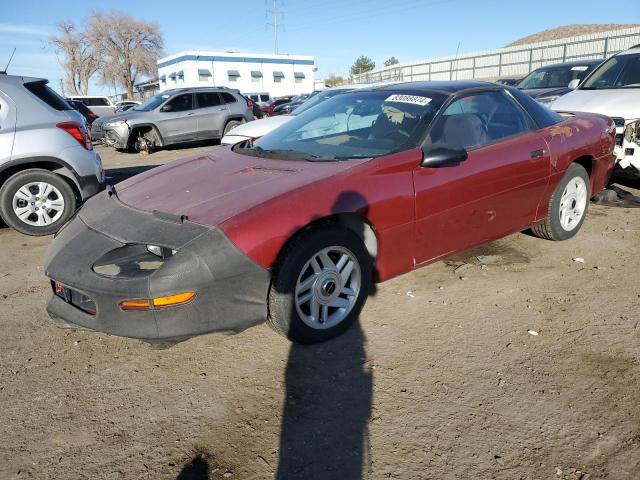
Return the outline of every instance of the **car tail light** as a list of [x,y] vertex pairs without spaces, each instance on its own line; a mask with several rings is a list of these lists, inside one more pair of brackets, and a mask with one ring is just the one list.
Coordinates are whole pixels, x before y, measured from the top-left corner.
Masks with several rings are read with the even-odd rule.
[[78,143],[88,150],[92,149],[91,141],[85,128],[83,125],[77,122],[70,121],[68,122],[62,122],[57,124],[56,126],[70,134],[72,137],[78,141]]
[[248,99],[247,100],[247,107],[252,108],[253,108],[254,102],[252,100]]

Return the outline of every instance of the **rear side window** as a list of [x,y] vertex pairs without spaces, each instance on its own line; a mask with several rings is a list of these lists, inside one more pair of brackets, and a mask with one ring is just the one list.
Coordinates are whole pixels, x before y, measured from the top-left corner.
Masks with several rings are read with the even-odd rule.
[[221,92],[220,94],[222,97],[224,102],[227,103],[232,103],[237,102],[236,98],[231,94],[227,92]]
[[24,83],[25,88],[48,105],[53,108],[60,111],[67,110],[71,110],[72,108],[66,101],[46,84],[46,81],[40,81],[36,82]]
[[270,99],[269,95],[260,95],[260,101],[266,102],[271,100]]
[[220,98],[216,92],[200,92],[196,94],[197,100],[198,108],[205,108],[210,107],[217,106],[221,104]]
[[561,122],[563,119],[560,115],[538,102],[528,95],[516,88],[509,87],[507,90],[529,114],[539,128],[544,128]]

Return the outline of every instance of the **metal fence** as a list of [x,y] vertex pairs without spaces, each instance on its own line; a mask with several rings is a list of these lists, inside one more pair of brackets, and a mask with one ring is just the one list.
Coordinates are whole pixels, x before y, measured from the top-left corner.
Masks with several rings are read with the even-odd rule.
[[567,61],[605,58],[620,52],[640,43],[640,27],[624,29],[510,47],[449,57],[442,57],[415,63],[396,65],[354,76],[355,83],[364,83],[386,81],[410,81],[478,79],[492,80],[502,77],[521,77],[542,66]]

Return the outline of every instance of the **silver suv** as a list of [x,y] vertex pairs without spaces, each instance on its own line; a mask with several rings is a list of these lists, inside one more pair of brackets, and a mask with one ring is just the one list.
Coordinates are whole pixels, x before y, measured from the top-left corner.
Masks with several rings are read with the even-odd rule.
[[92,148],[83,117],[60,96],[48,86],[46,79],[10,75],[0,72],[0,218],[8,225],[22,233],[30,235],[46,235],[54,233],[73,215],[79,203],[103,189],[104,173],[100,157]]
[[219,139],[235,126],[253,119],[252,107],[253,103],[242,96],[238,91],[224,88],[204,88],[167,90],[153,97],[146,102],[123,113],[100,118],[93,122],[91,130],[92,140],[102,140],[106,145],[125,150],[132,149],[149,152],[166,145],[199,140]]

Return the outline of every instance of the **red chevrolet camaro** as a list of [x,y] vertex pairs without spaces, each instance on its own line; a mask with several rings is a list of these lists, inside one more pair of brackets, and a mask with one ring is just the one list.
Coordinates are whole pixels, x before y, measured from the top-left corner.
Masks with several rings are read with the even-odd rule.
[[317,105],[256,141],[217,149],[204,156],[177,161],[133,177],[92,198],[58,234],[49,250],[45,269],[53,288],[47,310],[61,326],[79,326],[153,342],[176,342],[200,334],[217,331],[239,331],[268,319],[275,329],[295,342],[310,343],[330,339],[346,329],[357,317],[366,300],[372,281],[381,282],[462,250],[529,228],[539,237],[564,241],[577,233],[585,218],[590,198],[606,186],[614,162],[615,126],[609,118],[589,113],[562,118],[514,88],[479,82],[431,82],[398,84],[347,93]]

